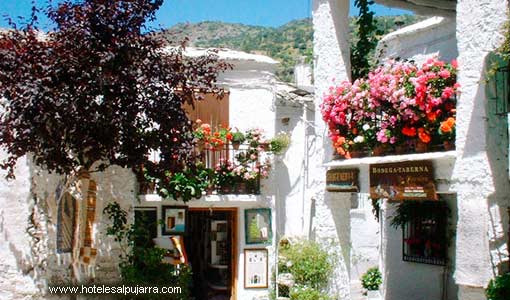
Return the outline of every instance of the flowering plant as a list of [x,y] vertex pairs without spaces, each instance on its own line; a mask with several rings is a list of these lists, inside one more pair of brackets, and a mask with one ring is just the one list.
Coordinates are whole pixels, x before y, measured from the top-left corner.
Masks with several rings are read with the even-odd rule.
[[454,60],[449,64],[432,57],[420,67],[410,61],[389,61],[368,74],[367,78],[357,79],[353,83],[345,81],[336,86],[332,86],[324,97],[321,109],[323,120],[328,124],[330,136],[337,153],[347,158],[351,156],[352,151],[367,148],[372,149],[379,145],[386,145],[395,146],[413,141],[419,141],[427,144],[440,141],[440,132],[447,133],[452,131],[438,131],[440,126],[450,118],[455,120],[455,96],[458,91],[459,86],[456,80],[457,64]]
[[442,140],[445,141],[451,141],[455,139],[455,128],[456,122],[454,117],[450,117],[444,121],[440,123],[440,125],[438,129],[438,133],[439,133]]
[[216,183],[217,183],[219,187],[230,186],[234,185],[234,175],[233,171],[235,167],[234,166],[232,162],[230,160],[220,159],[219,163],[216,165],[214,174],[215,172]]
[[232,140],[233,136],[230,130],[230,128],[222,126],[218,128],[213,132],[209,123],[203,123],[199,118],[196,122],[198,126],[194,132],[194,136],[199,142],[203,143],[208,149],[215,150],[224,146],[228,142]]
[[199,119],[197,119],[196,122],[197,127],[193,133],[194,136],[197,140],[202,141],[208,140],[211,135],[211,128],[210,124],[204,123]]
[[255,129],[251,129],[246,132],[245,137],[247,142],[251,148],[256,148],[260,151],[264,151],[263,146],[268,144],[269,143],[264,137],[264,132],[263,130],[258,128],[253,128]]

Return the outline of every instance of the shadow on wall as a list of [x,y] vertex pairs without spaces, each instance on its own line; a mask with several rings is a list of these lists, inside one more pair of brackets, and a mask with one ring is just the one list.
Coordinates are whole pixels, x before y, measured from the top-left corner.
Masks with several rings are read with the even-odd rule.
[[[21,215],[16,224],[22,231],[26,233],[26,237],[22,239],[13,236],[6,230],[9,223],[4,219],[3,210],[0,215],[0,232],[7,244],[16,265],[16,270],[23,275],[31,278],[38,289],[43,290],[47,283],[70,282],[74,278],[72,253],[68,250],[64,250],[64,253],[57,253],[57,241],[59,222],[59,206],[56,199],[57,191],[62,177],[42,171],[29,162],[27,175],[19,176],[18,180],[30,181],[30,190],[27,197],[19,202],[25,202],[18,208],[13,208],[17,214]],[[111,238],[107,238],[105,233],[108,220],[102,213],[102,206],[98,205],[97,210],[96,231],[98,254],[96,266],[100,272],[97,277],[101,280],[116,280],[118,276],[117,264],[119,251],[117,246]],[[119,196],[112,192],[113,187],[117,185],[104,178],[115,178],[115,168],[109,168],[99,176],[99,183],[98,198],[107,199],[107,195]],[[74,238],[70,236],[71,242],[68,246],[72,248]]]
[[[486,131],[486,151],[493,180],[493,186],[494,192],[488,198],[489,233],[489,241],[490,257],[494,276],[500,274],[509,270],[509,255],[508,251],[509,231],[509,216],[510,198],[507,196],[510,194],[509,173],[509,159],[508,114],[505,112],[497,112],[497,103],[504,103],[507,99],[508,95],[504,95],[503,90],[509,91],[508,81],[504,80],[495,80],[500,77],[496,74],[495,76],[488,77],[484,95],[478,95],[483,93],[483,89],[480,85],[477,99],[487,99],[485,103],[477,102],[476,106],[485,106],[487,121],[484,127]],[[501,67],[507,67],[507,63],[503,62],[495,55],[492,53],[485,58],[485,70],[489,69],[496,64]],[[507,69],[506,76],[510,76],[510,72]],[[471,123],[473,127],[477,124]]]
[[[48,268],[49,264],[53,263],[49,258],[48,253],[53,250],[49,242],[52,230],[54,224],[52,219],[48,217],[47,211],[48,207],[47,200],[39,198],[35,194],[37,187],[34,178],[39,175],[31,162],[27,162],[28,166],[28,176],[20,176],[14,181],[26,181],[30,180],[30,191],[27,196],[24,203],[13,209],[16,210],[16,214],[23,216],[14,221],[20,222],[14,225],[21,227],[27,238],[11,237],[8,231],[1,226],[4,236],[4,240],[8,242],[8,247],[15,260],[17,270],[24,276],[29,276],[33,281],[35,286],[41,290],[44,288],[46,279],[48,279]],[[50,184],[49,179],[38,183],[43,185]],[[43,196],[48,197],[47,192]],[[28,182],[24,182],[21,184],[28,184]],[[66,269],[60,272],[65,273]],[[23,203],[21,199],[18,202]],[[4,222],[2,216],[2,223]]]
[[[296,191],[301,191],[299,186],[301,176],[295,176],[294,182],[289,181],[291,180],[288,168],[282,157],[275,157],[275,169],[276,189],[278,198],[276,200],[276,224],[277,232],[281,235],[287,234],[285,226],[288,217],[286,203],[290,196],[296,194]],[[298,125],[299,121],[299,113],[300,107],[292,107],[287,105],[284,99],[278,99],[275,114],[275,133],[285,132],[291,136],[291,146],[294,141],[292,134],[294,130]],[[298,203],[294,203],[294,205],[299,205]],[[300,172],[303,172],[302,167]]]

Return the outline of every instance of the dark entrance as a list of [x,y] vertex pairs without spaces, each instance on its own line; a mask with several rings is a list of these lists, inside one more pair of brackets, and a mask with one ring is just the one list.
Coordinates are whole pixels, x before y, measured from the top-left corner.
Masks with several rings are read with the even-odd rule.
[[197,300],[235,300],[235,278],[236,264],[235,259],[236,247],[237,209],[233,208],[211,209],[190,209],[188,217],[188,233],[185,241],[185,245],[188,255],[189,262],[191,266],[193,275],[193,281],[192,296]]

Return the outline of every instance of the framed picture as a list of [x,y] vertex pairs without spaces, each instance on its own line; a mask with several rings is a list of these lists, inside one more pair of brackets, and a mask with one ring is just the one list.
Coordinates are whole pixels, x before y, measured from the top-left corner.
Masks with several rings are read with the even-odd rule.
[[185,232],[186,226],[187,210],[187,206],[162,206],[162,216],[163,220],[162,231],[162,235],[183,235]]
[[259,208],[255,209],[245,209],[245,238],[246,244],[271,244],[272,240],[272,231],[271,212],[271,208]]
[[268,253],[267,249],[244,249],[244,288],[248,289],[251,288],[268,288]]

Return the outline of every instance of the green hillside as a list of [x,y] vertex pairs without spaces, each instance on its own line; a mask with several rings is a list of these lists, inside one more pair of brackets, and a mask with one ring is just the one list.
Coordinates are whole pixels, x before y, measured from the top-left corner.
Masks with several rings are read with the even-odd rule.
[[[166,36],[172,39],[173,43],[178,43],[188,36],[189,46],[227,48],[269,56],[280,62],[276,75],[282,80],[289,82],[293,81],[293,66],[303,57],[310,63],[312,59],[312,46],[313,34],[311,19],[294,20],[278,28],[244,25],[209,21],[192,24],[178,24],[165,31]],[[418,22],[424,18],[411,15],[393,16],[376,17],[380,31],[385,34],[404,26]],[[353,17],[350,21],[351,43],[355,39],[354,35],[355,29]]]

